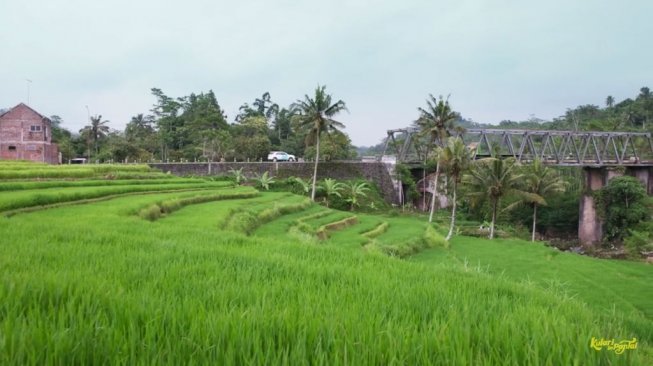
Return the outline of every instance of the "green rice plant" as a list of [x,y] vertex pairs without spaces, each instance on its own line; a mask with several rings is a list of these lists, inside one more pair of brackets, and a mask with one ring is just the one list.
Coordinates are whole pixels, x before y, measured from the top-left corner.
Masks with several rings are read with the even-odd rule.
[[154,204],[154,205],[149,206],[140,210],[139,212],[139,216],[144,219],[151,221],[155,221],[161,217],[162,211],[161,207],[158,205]]
[[432,248],[437,246],[442,247],[446,249],[449,248],[449,243],[442,234],[438,233],[431,225],[427,226],[423,237],[425,241],[429,248]]
[[266,208],[258,212],[252,209],[248,209],[234,210],[226,223],[222,226],[223,228],[244,233],[250,235],[261,225],[271,221],[283,215],[304,210],[313,203],[308,199],[303,198],[300,202],[296,203],[280,204],[275,203],[272,207]]
[[362,233],[363,236],[372,239],[386,232],[390,224],[386,221],[384,221],[377,226],[373,229]]
[[213,193],[198,195],[190,197],[179,198],[175,198],[155,203],[138,211],[138,215],[142,218],[151,221],[157,220],[163,216],[171,213],[189,205],[197,204],[215,201],[231,199],[243,199],[255,197],[259,195],[258,191],[254,190],[249,187],[242,187],[241,189],[217,193]]
[[[297,205],[301,197],[264,192],[258,197],[196,203],[150,223],[133,214],[156,203],[179,201],[206,193],[174,191],[135,195],[82,205],[58,207],[0,220],[0,365],[80,364],[381,365],[391,364],[494,365],[585,365],[650,364],[653,359],[652,266],[624,261],[604,261],[566,253],[546,258],[553,249],[518,240],[488,240],[458,236],[447,251],[438,245],[402,260],[379,254],[381,247],[432,234],[420,217],[377,217],[359,214],[359,221],[373,229],[377,221],[388,222],[388,229],[373,240],[369,247],[333,245],[334,241],[362,237],[357,226],[345,228],[319,244],[299,226],[276,235],[248,236],[215,227],[215,223],[233,213],[249,211],[256,216],[274,205]],[[591,337],[621,340],[637,338],[638,348],[620,353],[590,348]],[[277,217],[265,226],[294,221],[327,209],[310,205],[306,209]],[[310,233],[318,220],[300,221]]]
[[329,238],[329,232],[345,229],[343,228],[354,225],[358,223],[358,217],[354,216],[350,216],[340,220],[323,225],[316,230],[316,236],[321,240],[325,240]]
[[191,189],[217,189],[224,188],[223,184],[208,182],[201,182],[195,183],[171,184],[156,184],[150,185],[146,184],[132,185],[77,187],[58,188],[26,190],[11,192],[0,192],[0,212],[40,206],[45,206],[67,202],[82,201],[95,198],[128,194]]
[[[199,179],[173,178],[169,178],[165,180],[139,179],[127,180],[106,180],[102,179],[88,180],[60,180],[38,181],[22,181],[0,182],[0,192],[9,191],[50,188],[81,187],[107,186],[130,185],[144,185],[167,184],[203,183],[206,181]],[[221,182],[215,186],[222,186],[227,187],[232,185],[227,182]]]

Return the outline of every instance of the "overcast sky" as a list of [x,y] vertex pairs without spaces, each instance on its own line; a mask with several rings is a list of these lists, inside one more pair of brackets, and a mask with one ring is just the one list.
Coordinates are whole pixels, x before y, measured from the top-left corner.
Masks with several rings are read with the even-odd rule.
[[254,1],[82,0],[5,0],[0,5],[0,108],[27,102],[27,89],[30,84],[30,105],[44,115],[61,115],[65,127],[76,132],[87,123],[87,105],[92,115],[101,114],[115,129],[122,129],[134,114],[147,113],[155,101],[149,90],[156,86],[173,98],[212,89],[232,122],[241,104],[252,101],[267,91],[280,106],[286,106],[323,84],[335,99],[343,99],[351,112],[339,116],[356,146],[379,143],[389,129],[407,126],[417,117],[417,106],[423,106],[429,93],[448,95],[454,109],[477,122],[496,123],[504,119],[524,120],[533,115],[547,120],[563,114],[567,108],[583,104],[603,105],[607,94],[619,100],[636,95],[642,86],[653,87],[653,1],[555,0],[539,1],[521,0],[463,1],[418,0],[388,1],[336,0],[325,1],[275,0]]

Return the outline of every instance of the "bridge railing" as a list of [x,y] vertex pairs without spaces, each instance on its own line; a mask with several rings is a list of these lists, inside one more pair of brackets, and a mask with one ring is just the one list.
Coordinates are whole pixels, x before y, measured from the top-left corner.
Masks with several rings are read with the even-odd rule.
[[[475,159],[492,156],[512,157],[525,164],[538,158],[547,164],[565,166],[653,165],[653,142],[650,133],[626,132],[580,131],[510,130],[488,129],[470,129],[463,131],[451,131],[452,136],[460,136],[467,145]],[[416,128],[389,130],[384,155],[394,149],[399,162],[422,161],[425,153],[419,150],[415,142],[420,136]]]

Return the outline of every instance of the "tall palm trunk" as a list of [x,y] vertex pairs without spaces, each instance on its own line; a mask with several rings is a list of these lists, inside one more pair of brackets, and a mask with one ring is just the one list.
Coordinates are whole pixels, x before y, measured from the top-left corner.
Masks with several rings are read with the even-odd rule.
[[537,215],[537,209],[538,205],[536,204],[534,204],[533,218],[532,235],[532,242],[536,241],[535,240],[536,225]]
[[434,181],[434,188],[432,200],[430,209],[429,222],[430,224],[432,221],[435,208],[435,203],[437,192],[438,183],[440,171],[440,167],[439,160],[436,164],[436,171]]
[[450,228],[448,234],[446,238],[447,241],[451,239],[453,232],[455,224],[456,213],[457,203],[457,182],[455,178],[454,177],[453,188],[453,201],[451,217]]
[[312,187],[311,200],[315,202],[316,183],[317,171],[319,159],[320,147],[320,136],[319,131],[317,135],[316,148],[316,158],[314,166],[314,171],[312,183]]
[[492,218],[490,230],[490,234],[489,239],[493,239],[494,238],[495,224],[496,218],[496,214],[498,203],[496,199],[493,203],[492,212]]

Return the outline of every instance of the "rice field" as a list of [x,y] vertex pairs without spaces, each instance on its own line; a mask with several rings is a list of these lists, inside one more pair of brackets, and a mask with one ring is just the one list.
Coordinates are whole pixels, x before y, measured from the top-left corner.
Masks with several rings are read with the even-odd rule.
[[[614,263],[564,254],[553,256],[546,247],[515,241],[490,242],[480,239],[458,237],[446,246],[438,230],[419,217],[395,217],[336,211],[311,203],[304,197],[280,192],[258,192],[250,187],[235,187],[229,183],[170,177],[163,179],[121,179],[107,170],[88,176],[40,181],[35,178],[0,180],[0,200],[5,209],[0,224],[0,365],[84,364],[351,365],[525,365],[647,365],[653,360],[651,303],[653,267],[637,263]],[[638,348],[621,353],[590,348],[590,338],[639,339]],[[30,165],[0,165],[0,171],[34,169]],[[629,285],[600,284],[614,275]],[[546,275],[566,284],[556,287],[541,279]],[[139,174],[161,174],[144,168]]]

